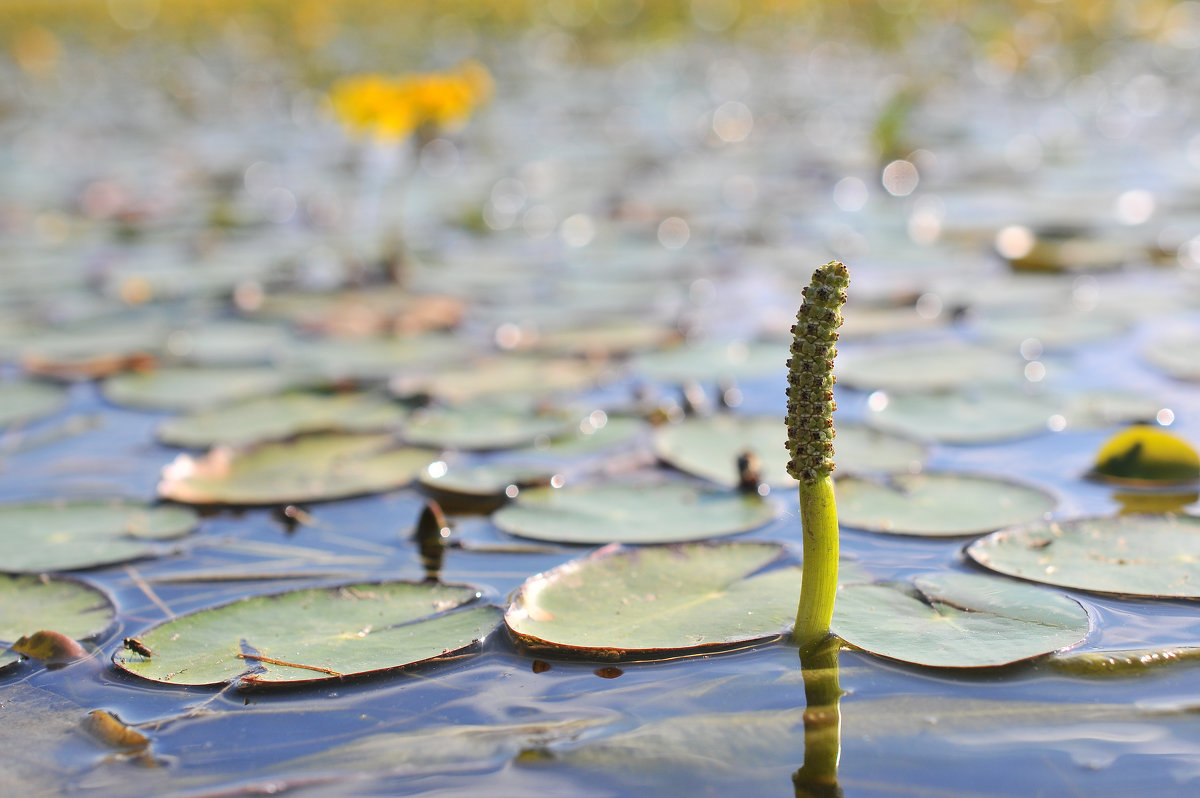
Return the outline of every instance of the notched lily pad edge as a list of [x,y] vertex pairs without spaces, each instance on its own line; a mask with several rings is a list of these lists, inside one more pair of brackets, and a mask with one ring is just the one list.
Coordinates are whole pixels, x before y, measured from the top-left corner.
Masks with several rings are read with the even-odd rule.
[[[408,663],[349,674],[326,674],[312,679],[281,681],[261,681],[241,674],[228,680],[202,684],[173,684],[141,675],[125,667],[126,656],[141,656],[122,647],[117,648],[111,656],[112,671],[122,678],[132,680],[140,686],[151,685],[156,689],[171,690],[213,689],[218,692],[232,687],[240,692],[287,692],[339,684],[354,684],[388,675],[413,672],[472,657],[481,651],[503,622],[503,609],[487,601],[477,586],[461,583],[438,583],[439,586],[468,588],[475,591],[475,596],[459,605],[418,619],[415,623],[469,610],[495,610],[495,621],[479,638],[460,648],[448,650],[439,655]],[[331,584],[245,596],[223,603],[198,609],[193,612],[206,612],[257,599],[281,596],[300,590],[312,589],[317,590],[402,583],[413,584],[426,584],[415,580],[380,580],[372,582],[357,581]],[[140,636],[185,616],[181,615],[144,628],[137,632]]]

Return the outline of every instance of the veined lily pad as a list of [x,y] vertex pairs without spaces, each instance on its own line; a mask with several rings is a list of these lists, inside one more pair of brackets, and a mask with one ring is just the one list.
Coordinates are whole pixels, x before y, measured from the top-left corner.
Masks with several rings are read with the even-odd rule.
[[722,379],[745,379],[784,373],[789,346],[775,342],[739,342],[716,342],[701,344],[687,344],[674,348],[641,355],[634,362],[634,370],[650,379],[665,382],[683,383],[692,380],[712,382]]
[[1091,630],[1089,616],[1080,604],[1067,596],[1013,582],[975,574],[935,573],[915,577],[911,584],[850,584],[839,589],[832,626],[834,632],[852,645],[885,657],[930,667],[967,668],[1007,665],[1081,643]]
[[174,685],[213,685],[237,680],[240,686],[293,685],[392,670],[462,651],[485,637],[499,621],[500,611],[492,606],[470,606],[480,595],[473,587],[427,583],[394,582],[308,589],[250,598],[176,618],[137,636],[152,653],[149,657],[129,651],[116,652],[113,664],[137,676]]
[[207,368],[172,367],[114,376],[104,382],[102,390],[106,398],[115,404],[136,408],[175,410],[195,410],[280,391],[294,384],[294,380],[274,367],[254,366],[250,367]]
[[840,523],[848,527],[892,534],[934,537],[974,535],[1016,524],[1040,519],[1055,508],[1056,500],[1044,491],[1010,481],[974,475],[936,473],[900,474],[879,481],[842,475],[835,482]]
[[1048,431],[1048,421],[1058,408],[1056,404],[1048,399],[1026,395],[1017,391],[994,388],[976,393],[901,394],[888,396],[885,406],[870,411],[866,420],[873,427],[900,435],[952,444],[977,444],[1029,436]]
[[157,430],[157,438],[166,444],[190,448],[205,448],[216,445],[243,446],[315,432],[373,432],[397,428],[407,413],[394,402],[361,394],[332,395],[293,393],[279,396],[262,397],[235,404],[168,419]]
[[[716,415],[658,427],[654,432],[655,451],[662,460],[679,469],[730,487],[739,483],[736,459],[745,451],[756,453],[762,464],[762,479],[772,486],[794,485],[795,481],[787,472],[788,453],[784,445],[786,426],[783,417],[745,417],[730,415]],[[839,424],[836,431],[835,448],[839,470],[897,472],[914,470],[925,458],[924,447],[912,441],[855,424]]]
[[[53,630],[76,640],[95,638],[109,628],[115,616],[115,610],[107,596],[96,588],[77,581],[25,575],[20,576],[0,575],[0,646],[11,643],[22,637],[44,629]],[[10,651],[0,649],[0,670],[18,660],[20,656]]]
[[0,570],[16,573],[35,573],[96,567],[155,555],[160,549],[154,542],[184,536],[196,526],[196,518],[192,510],[176,507],[151,507],[139,504],[118,502],[76,501],[0,505]]
[[1154,340],[1144,350],[1145,359],[1174,378],[1193,381],[1200,380],[1200,357],[1196,357],[1200,349],[1200,331],[1177,333]]
[[66,404],[66,392],[58,386],[29,380],[0,380],[0,428],[37,419],[54,413]]
[[548,541],[592,545],[606,543],[662,543],[700,540],[745,532],[763,526],[778,516],[778,507],[758,496],[723,491],[707,492],[679,482],[656,482],[644,484],[620,484],[584,485],[562,488],[535,488],[522,492],[516,502],[499,510],[492,519],[499,528],[516,536]]
[[800,585],[800,569],[794,566],[759,572],[783,558],[785,547],[774,543],[721,543],[637,548],[610,546],[526,580],[504,615],[509,629],[519,641],[535,648],[554,648],[556,652],[600,659],[641,659],[733,647],[782,635],[793,622]]
[[391,380],[390,389],[399,396],[429,394],[451,403],[465,403],[488,397],[515,395],[536,397],[556,393],[581,391],[598,384],[608,376],[608,367],[601,364],[566,358],[543,359],[520,356],[507,356],[481,360],[459,368],[451,368],[420,376],[401,376]]
[[836,365],[835,370],[839,384],[863,390],[879,390],[900,392],[917,391],[940,391],[974,385],[984,382],[1011,382],[1021,377],[1024,362],[1020,357],[984,347],[942,343],[932,345],[878,348],[858,353],[845,353]]
[[1096,592],[1168,598],[1200,598],[1200,518],[1169,515],[1125,515],[1111,518],[1090,518],[1040,523],[999,531],[970,544],[967,555],[988,569],[1033,581]]
[[430,450],[396,447],[390,434],[358,435],[329,433],[305,436],[286,442],[263,444],[243,451],[219,447],[201,457],[180,455],[164,469],[157,491],[163,498],[191,504],[248,505],[287,504],[329,500],[396,489],[410,483],[438,454]]
[[562,412],[538,412],[521,408],[499,406],[494,403],[477,403],[469,405],[420,409],[414,412],[405,426],[403,437],[409,443],[415,445],[467,450],[490,450],[511,448],[531,444],[539,439],[563,435],[574,427],[578,420]]

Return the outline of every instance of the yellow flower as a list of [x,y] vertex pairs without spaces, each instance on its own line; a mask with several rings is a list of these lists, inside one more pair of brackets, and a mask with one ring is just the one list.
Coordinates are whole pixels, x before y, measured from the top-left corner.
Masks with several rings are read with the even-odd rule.
[[330,93],[330,101],[337,119],[350,131],[389,140],[402,139],[419,129],[432,135],[443,129],[456,129],[462,126],[477,107],[490,97],[493,87],[491,76],[479,62],[469,61],[450,72],[407,75],[392,77],[370,74],[346,78],[334,86]]

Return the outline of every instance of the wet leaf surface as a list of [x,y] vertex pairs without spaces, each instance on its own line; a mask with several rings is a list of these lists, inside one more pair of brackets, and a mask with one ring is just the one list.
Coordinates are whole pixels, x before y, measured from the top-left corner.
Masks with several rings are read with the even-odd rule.
[[0,566],[4,571],[34,573],[98,567],[154,555],[162,551],[161,541],[182,537],[196,527],[197,519],[189,509],[174,507],[157,507],[125,502],[63,501],[56,502],[0,505]]
[[1091,628],[1088,614],[1078,602],[1063,595],[1011,581],[973,574],[943,573],[915,576],[911,583],[851,584],[841,587],[834,610],[833,631],[852,645],[885,657],[919,665],[946,668],[977,668],[1010,664],[1078,644],[1087,636]]
[[968,556],[986,568],[1033,581],[1096,592],[1171,598],[1200,598],[1200,519],[1188,516],[1158,515],[1127,515],[1107,518],[1087,518],[1039,523],[996,532],[972,544],[967,549]]
[[309,435],[285,442],[263,444],[243,451],[219,447],[200,457],[181,454],[163,470],[157,493],[163,498],[188,504],[207,505],[269,505],[323,501],[396,489],[413,481],[424,467],[437,458],[437,453],[430,450],[397,446],[389,434],[359,435],[329,433]]
[[562,488],[533,488],[522,492],[516,502],[499,510],[493,517],[494,523],[505,532],[525,538],[575,544],[633,543],[660,543],[692,541],[746,532],[764,525],[778,517],[778,507],[758,496],[721,491],[705,491],[683,483],[670,482],[624,485],[616,483],[570,486]]
[[800,571],[794,566],[763,570],[779,562],[784,554],[783,546],[767,543],[720,543],[641,548],[608,547],[528,580],[512,600],[504,619],[517,640],[536,649],[549,648],[560,654],[602,659],[638,659],[732,647],[783,635],[794,620],[795,598],[799,593]]
[[[53,630],[71,639],[86,640],[98,637],[112,625],[116,611],[108,597],[98,589],[78,581],[31,576],[2,575],[0,579],[0,643],[11,645],[20,639],[45,629]],[[18,660],[17,656],[10,651],[1,651],[0,656],[0,670]]]
[[130,651],[117,651],[112,660],[117,667],[144,678],[174,685],[211,685],[236,682],[242,687],[306,683],[397,669],[467,649],[488,634],[500,618],[498,608],[473,605],[480,593],[468,586],[394,582],[301,590],[251,598],[176,618],[139,634],[139,638],[154,654],[149,657]]
[[844,526],[882,533],[933,537],[973,535],[1020,523],[1041,519],[1054,509],[1057,503],[1053,496],[1040,489],[1006,480],[973,475],[941,472],[900,474],[878,480],[841,476],[835,482],[840,521]]

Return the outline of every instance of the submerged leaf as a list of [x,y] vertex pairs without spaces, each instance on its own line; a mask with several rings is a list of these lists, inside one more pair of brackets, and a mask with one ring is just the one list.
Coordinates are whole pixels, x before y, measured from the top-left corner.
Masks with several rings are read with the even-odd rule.
[[246,450],[236,450],[220,447],[199,458],[181,455],[164,469],[157,491],[164,498],[189,504],[256,505],[285,504],[329,500],[396,489],[410,483],[438,455],[428,449],[396,448],[389,434],[359,435],[329,433],[304,436],[291,441],[265,444]]
[[1111,518],[1088,518],[1042,523],[998,531],[971,544],[967,550],[968,556],[989,569],[1032,581],[1097,592],[1170,598],[1200,598],[1200,518],[1168,515],[1125,515]]
[[656,482],[644,484],[611,483],[560,488],[546,487],[523,491],[515,502],[498,511],[492,519],[500,529],[521,537],[558,542],[583,544],[624,543],[656,543],[692,541],[741,533],[763,526],[778,516],[778,506],[758,496],[724,491],[703,491],[681,482]]
[[1058,504],[1053,496],[1042,490],[1010,481],[976,475],[941,472],[902,474],[878,481],[848,476],[837,478],[835,487],[841,523],[848,527],[897,535],[940,536],[957,536],[977,534],[1042,518]]
[[139,641],[154,652],[150,659],[125,650],[114,653],[113,664],[143,678],[176,685],[208,685],[237,681],[241,686],[307,683],[392,670],[462,651],[485,637],[500,619],[497,607],[472,605],[480,594],[470,586],[401,582],[307,589],[250,598],[181,616],[139,634]]
[[118,502],[78,501],[0,505],[0,568],[6,571],[34,573],[96,567],[155,555],[162,549],[154,541],[178,538],[190,532],[197,524],[196,514],[185,508]]
[[1060,594],[993,577],[956,573],[934,573],[916,576],[910,584],[850,584],[839,590],[832,626],[834,632],[852,645],[885,657],[924,666],[950,668],[971,668],[1007,665],[1081,643],[1090,631],[1089,615],[1078,602]]

